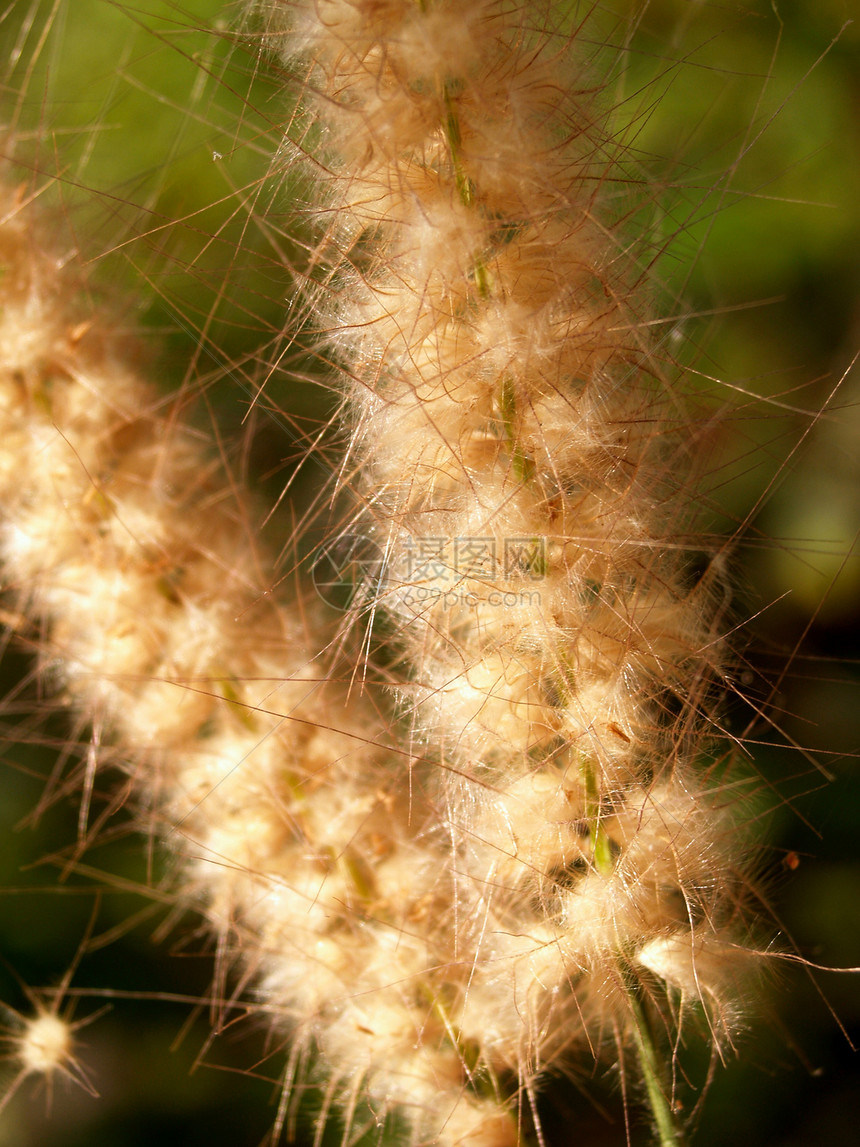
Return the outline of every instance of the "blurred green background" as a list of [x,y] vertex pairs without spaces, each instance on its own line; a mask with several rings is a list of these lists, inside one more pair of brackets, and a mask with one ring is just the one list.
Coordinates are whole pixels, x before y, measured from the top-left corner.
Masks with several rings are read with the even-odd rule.
[[[734,539],[727,553],[737,582],[741,691],[776,715],[776,728],[739,703],[726,715],[762,778],[760,892],[801,954],[823,966],[860,966],[860,690],[860,563],[853,547],[860,524],[860,372],[846,373],[860,346],[860,24],[849,25],[847,0],[714,4],[698,0],[617,1],[596,7],[584,48],[610,76],[604,103],[623,148],[622,179],[608,190],[609,207],[638,220],[665,322],[657,331],[669,354],[692,365],[681,383],[703,418],[725,405],[732,413],[711,435],[701,502],[703,529]],[[12,179],[34,194],[90,269],[96,290],[130,298],[129,320],[151,334],[166,392],[183,391],[198,417],[214,418],[269,503],[293,472],[309,436],[334,403],[311,360],[282,333],[284,303],[306,259],[295,207],[309,193],[301,180],[269,169],[291,110],[283,82],[234,26],[235,11],[211,1],[113,3],[108,0],[18,1],[0,9],[4,144]],[[0,780],[0,1002],[27,1010],[19,978],[35,988],[55,985],[70,966],[95,911],[94,935],[113,941],[83,954],[73,980],[81,1019],[110,997],[111,1011],[81,1032],[82,1060],[101,1098],[60,1081],[52,1096],[30,1079],[0,1115],[0,1147],[149,1147],[154,1142],[252,1147],[263,1141],[274,1118],[285,1055],[254,1023],[235,1025],[211,1043],[209,1008],[189,1008],[188,998],[208,999],[213,974],[208,939],[192,919],[134,889],[152,886],[170,865],[114,817],[111,831],[71,870],[77,828],[74,793],[64,794],[56,751],[69,743],[69,720],[39,701],[25,651],[10,647],[3,660]],[[860,980],[785,964],[734,1060],[714,1080],[694,1139],[702,1147],[733,1141],[788,1147],[855,1144],[860,1068],[848,1038],[860,1039]],[[605,1078],[549,1090],[546,1107],[550,1143],[572,1122],[581,1143],[625,1144],[621,1106],[610,1067]],[[689,1107],[708,1069],[691,1051]],[[298,1118],[296,1137],[308,1139],[313,1096]],[[281,547],[282,517],[271,526],[273,547]],[[646,1142],[645,1128],[633,1126],[633,1143]],[[251,405],[265,376],[265,399]]]

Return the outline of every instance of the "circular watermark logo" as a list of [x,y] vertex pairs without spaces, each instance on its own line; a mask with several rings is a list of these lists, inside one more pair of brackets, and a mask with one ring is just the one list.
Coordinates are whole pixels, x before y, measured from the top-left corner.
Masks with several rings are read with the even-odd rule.
[[371,598],[379,595],[384,569],[384,552],[377,542],[363,534],[347,533],[323,544],[316,553],[311,568],[311,578],[318,596],[331,607],[343,611],[351,607],[358,596]]

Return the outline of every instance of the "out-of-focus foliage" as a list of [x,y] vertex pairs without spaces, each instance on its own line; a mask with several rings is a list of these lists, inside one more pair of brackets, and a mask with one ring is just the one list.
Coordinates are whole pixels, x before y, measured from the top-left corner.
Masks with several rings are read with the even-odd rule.
[[[738,582],[738,688],[776,716],[777,730],[739,703],[725,715],[732,732],[748,736],[762,814],[761,898],[785,925],[775,944],[826,966],[860,965],[860,858],[858,654],[860,563],[852,549],[860,523],[860,371],[835,388],[860,346],[860,33],[842,0],[754,0],[735,6],[686,0],[614,0],[596,11],[591,48],[612,67],[606,101],[625,147],[625,182],[610,189],[614,209],[643,227],[666,322],[656,329],[671,356],[696,364],[681,385],[708,410],[731,402],[732,414],[715,434],[703,498],[706,528],[738,538],[728,556]],[[62,220],[70,245],[92,262],[98,288],[136,300],[130,316],[161,341],[165,388],[200,394],[229,437],[237,433],[268,364],[284,363],[267,390],[273,407],[259,408],[251,462],[271,497],[284,482],[309,418],[327,419],[332,401],[309,359],[281,336],[283,313],[306,258],[291,206],[305,189],[269,172],[290,107],[282,86],[229,23],[235,13],[213,1],[20,0],[1,9],[2,115],[14,177]],[[0,1117],[0,1147],[131,1146],[155,1141],[253,1147],[273,1120],[284,1056],[256,1030],[226,1033],[209,1047],[209,1007],[189,1026],[190,1005],[173,997],[208,997],[212,976],[205,935],[133,889],[158,883],[159,853],[116,826],[75,867],[76,785],[65,795],[55,749],[68,742],[70,726],[63,713],[28,718],[40,688],[28,680],[26,656],[9,653],[3,663],[2,831],[0,905],[0,1000],[24,1006],[12,969],[32,985],[50,985],[72,960],[101,887],[95,935],[117,938],[84,956],[74,982],[81,1016],[102,1002],[93,988],[114,991],[113,1012],[80,1034],[100,1101],[59,1083],[50,1115],[34,1081]],[[699,1147],[734,1141],[784,1147],[853,1144],[860,1073],[838,1024],[860,1032],[860,996],[855,979],[785,966],[737,1060],[716,1075],[697,1132]],[[585,1142],[622,1144],[625,1133],[610,1068],[605,1098],[610,1122],[573,1090],[558,1102]],[[708,1070],[691,1052],[692,1084],[700,1088]],[[604,34],[622,51],[597,53],[596,42]],[[46,791],[54,797],[36,819],[31,815]],[[300,329],[301,306],[287,320]]]

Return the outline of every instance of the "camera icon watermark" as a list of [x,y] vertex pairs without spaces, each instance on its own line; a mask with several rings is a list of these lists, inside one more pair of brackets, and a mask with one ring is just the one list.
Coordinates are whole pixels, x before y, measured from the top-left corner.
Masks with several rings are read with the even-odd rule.
[[385,557],[382,547],[371,538],[359,533],[346,533],[321,546],[314,557],[311,569],[311,579],[317,594],[323,601],[334,609],[345,611],[352,607],[358,598],[367,596],[378,597],[382,591],[385,565]]

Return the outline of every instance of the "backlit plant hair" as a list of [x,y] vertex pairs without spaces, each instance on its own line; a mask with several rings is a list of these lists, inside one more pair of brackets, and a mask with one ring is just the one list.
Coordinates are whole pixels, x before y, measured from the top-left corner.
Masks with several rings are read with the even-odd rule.
[[[687,409],[654,312],[647,251],[629,231],[636,207],[621,178],[624,158],[578,15],[548,0],[260,0],[247,6],[249,33],[301,91],[281,155],[308,168],[307,247],[301,313],[341,395],[340,536],[329,536],[308,579],[291,593],[255,536],[258,511],[201,435],[149,382],[138,346],[108,305],[86,304],[87,278],[59,257],[25,192],[11,184],[0,203],[0,548],[11,621],[38,626],[39,671],[93,730],[93,764],[107,758],[125,770],[137,819],[176,855],[175,896],[206,916],[236,993],[292,1042],[286,1086],[317,1047],[349,1129],[362,1099],[379,1125],[415,1144],[514,1147],[542,1134],[536,1097],[549,1075],[613,1063],[648,1111],[661,1147],[684,1141],[678,1050],[695,1022],[717,1059],[732,1051],[771,926],[760,927],[747,785],[722,730],[722,694],[732,669],[726,559],[696,542],[691,490],[713,429],[710,415]],[[315,599],[330,571],[352,584],[341,616]],[[89,839],[93,775],[85,772],[81,841]]]
[[[600,218],[610,149],[590,83],[565,84],[578,38],[551,6],[435,3],[266,5],[269,40],[288,58],[297,43],[312,61],[305,88],[325,126],[327,241],[341,255],[326,328],[348,372],[349,457],[363,467],[366,511],[353,526],[368,531],[380,556],[352,614],[359,623],[385,615],[405,678],[399,689],[413,753],[412,788],[431,793],[449,848],[448,933],[417,971],[410,956],[392,982],[405,1046],[392,1039],[368,1066],[372,1086],[412,1107],[440,1094],[434,1061],[452,1043],[463,1065],[453,1079],[467,1111],[482,1075],[497,1094],[506,1073],[516,1075],[516,1094],[531,1093],[546,1064],[604,1046],[636,1056],[662,1142],[676,1142],[670,1082],[657,1074],[653,1027],[675,1027],[664,993],[704,1007],[715,1043],[730,1042],[747,940],[724,761],[702,769],[712,684],[719,671],[720,567],[693,578],[686,529],[670,475],[686,462],[690,432],[648,337],[638,273],[611,219]],[[363,998],[367,1017],[338,1036],[359,1061],[389,1016],[389,982]],[[389,1082],[417,1030],[433,1059],[398,1095]],[[515,1139],[514,1127],[491,1132],[479,1115],[481,1141]],[[446,1104],[444,1130],[456,1143],[465,1132]],[[441,1010],[437,1048],[429,1034]]]

